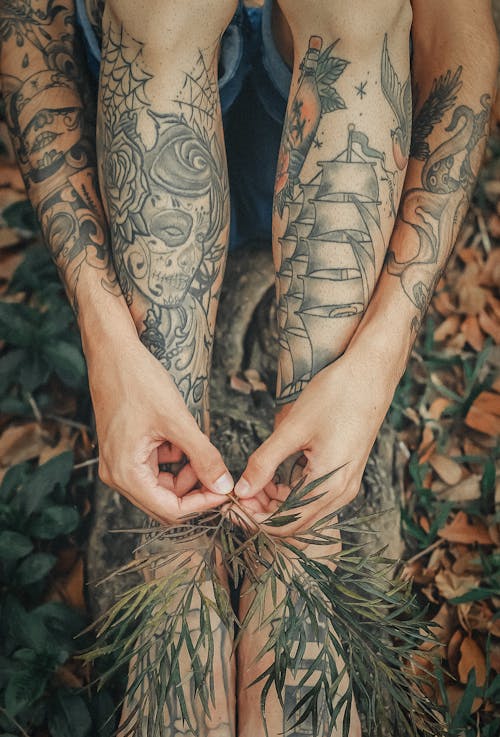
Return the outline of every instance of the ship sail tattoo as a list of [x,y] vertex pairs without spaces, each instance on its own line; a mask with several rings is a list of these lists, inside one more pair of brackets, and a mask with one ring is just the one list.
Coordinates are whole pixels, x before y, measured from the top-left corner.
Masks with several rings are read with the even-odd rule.
[[379,186],[376,168],[377,159],[384,167],[384,155],[369,146],[368,138],[351,124],[348,129],[347,146],[335,159],[318,162],[319,171],[308,183],[298,185],[295,197],[285,203],[288,213],[287,229],[279,240],[281,248],[281,263],[278,270],[279,291],[278,316],[280,331],[279,402],[290,401],[315,374],[340,355],[345,348],[344,342],[355,328],[370,299],[385,250],[379,215]]

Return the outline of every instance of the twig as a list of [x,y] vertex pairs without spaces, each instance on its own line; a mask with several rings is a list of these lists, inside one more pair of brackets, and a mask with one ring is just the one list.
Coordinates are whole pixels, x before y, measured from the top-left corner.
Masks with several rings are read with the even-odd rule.
[[27,391],[26,396],[27,400],[32,410],[35,419],[38,424],[42,424],[44,420],[52,420],[80,430],[84,429],[89,431],[92,429],[89,425],[57,415],[51,414],[43,415],[38,406],[32,394]]
[[481,235],[481,241],[483,245],[486,255],[489,255],[492,249],[491,241],[483,214],[479,208],[475,208],[475,213]]
[[45,415],[45,419],[52,420],[65,425],[72,427],[76,429],[82,430],[82,429],[90,431],[91,430],[90,426],[61,416],[52,414],[47,414],[49,415]]
[[73,470],[77,470],[98,464],[99,460],[99,456],[85,461],[80,463],[73,466]]
[[407,566],[418,560],[423,557],[430,552],[442,545],[445,540],[438,539],[429,546],[415,555],[408,559],[404,564]]
[[0,713],[4,714],[9,721],[19,730],[20,730],[22,737],[30,737],[29,735],[17,721],[17,720],[8,713],[5,708],[1,707],[0,708]]
[[42,424],[43,419],[42,415],[34,398],[31,393],[27,392],[26,396],[29,404],[33,412],[35,419],[38,424]]

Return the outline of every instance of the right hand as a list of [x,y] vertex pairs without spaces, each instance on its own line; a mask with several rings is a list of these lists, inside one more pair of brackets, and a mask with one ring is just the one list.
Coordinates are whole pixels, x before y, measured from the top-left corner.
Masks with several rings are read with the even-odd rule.
[[[87,352],[90,391],[94,408],[99,446],[99,475],[103,482],[117,490],[148,515],[165,524],[172,524],[187,514],[200,513],[220,505],[233,488],[233,480],[219,452],[200,429],[188,410],[178,389],[166,370],[136,337],[127,336],[118,346],[107,345],[105,351],[100,344],[96,352]],[[185,457],[189,460],[177,475],[160,471],[159,464],[179,462]]]

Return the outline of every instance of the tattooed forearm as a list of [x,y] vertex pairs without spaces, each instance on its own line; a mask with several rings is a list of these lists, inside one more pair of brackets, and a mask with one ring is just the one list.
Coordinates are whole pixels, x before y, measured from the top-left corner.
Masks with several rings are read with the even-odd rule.
[[92,116],[90,112],[93,107],[84,72],[85,64],[75,32],[72,0],[62,0],[57,4],[52,0],[5,0],[0,7],[0,29],[1,89],[5,101],[7,121],[30,199],[34,206],[46,241],[65,284],[68,294],[76,310],[78,280],[83,264],[101,270],[103,287],[109,290],[115,289],[114,271],[111,265],[105,218],[98,196]]
[[[143,62],[142,44],[111,24],[105,34],[101,75],[98,145],[104,194],[109,214],[115,267],[123,291],[140,326],[141,340],[169,371],[189,407],[202,426],[206,421],[206,401],[209,363],[213,337],[215,310],[223,267],[228,227],[228,185],[221,137],[214,57],[200,51],[195,70],[185,74],[185,85],[176,99],[167,101],[166,109],[153,109],[148,97],[148,83],[151,77]],[[140,127],[148,124],[154,127],[153,139],[145,140]]]
[[[396,215],[395,190],[396,173],[387,168],[385,153],[375,148],[361,127],[352,123],[353,116],[346,112],[333,135],[331,121],[348,107],[337,89],[349,62],[337,55],[338,40],[324,48],[322,37],[312,36],[301,66],[301,74],[289,103],[282,141],[275,190],[275,221],[279,221],[276,254],[280,351],[277,394],[278,402],[287,402],[294,399],[309,380],[344,351],[368,304],[383,262],[385,246],[383,217],[390,219]],[[405,169],[410,123],[405,120],[405,109],[399,110],[400,128],[392,140],[401,148],[397,167]],[[360,95],[358,85],[350,95],[357,98],[358,108],[367,93],[365,84]],[[330,141],[324,156],[319,153],[326,140]],[[399,97],[395,104],[404,106]]]
[[491,100],[488,94],[482,95],[476,109],[466,104],[458,104],[462,85],[462,66],[435,79],[429,94],[417,110],[414,121],[410,155],[410,167],[419,167],[420,185],[405,191],[401,205],[397,227],[397,237],[387,256],[387,271],[400,279],[402,289],[415,308],[415,314],[411,324],[414,339],[440,275],[450,254],[467,210],[478,170],[487,133]]

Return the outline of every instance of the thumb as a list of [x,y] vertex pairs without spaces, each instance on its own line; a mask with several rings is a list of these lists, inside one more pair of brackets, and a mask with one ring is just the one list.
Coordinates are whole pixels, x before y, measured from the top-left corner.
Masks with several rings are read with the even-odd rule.
[[291,455],[301,449],[301,440],[298,434],[288,427],[283,422],[270,436],[250,457],[246,468],[235,487],[236,496],[247,498],[254,496],[262,490],[268,482],[272,480],[276,470],[283,461]]
[[184,444],[184,450],[189,458],[190,463],[202,485],[211,491],[218,494],[225,495],[229,494],[234,488],[234,481],[220,453],[201,430],[197,429],[196,437],[190,442]]

